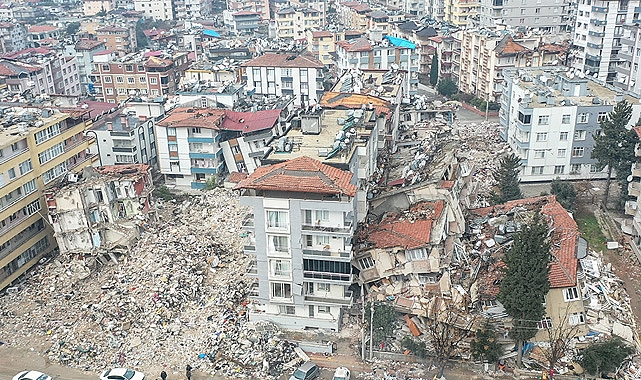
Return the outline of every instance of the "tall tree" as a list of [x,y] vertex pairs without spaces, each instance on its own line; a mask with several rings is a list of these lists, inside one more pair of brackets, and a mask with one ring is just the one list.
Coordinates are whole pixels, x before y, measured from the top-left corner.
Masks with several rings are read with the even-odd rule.
[[521,161],[520,157],[513,153],[503,157],[499,161],[499,167],[493,171],[492,176],[497,183],[498,193],[493,191],[490,195],[492,204],[500,204],[511,200],[520,199],[523,197],[519,186],[519,170],[521,165],[520,161]]
[[438,54],[435,52],[433,56],[431,65],[430,74],[430,85],[435,86],[438,82],[439,69],[438,64]]
[[587,372],[601,378],[603,373],[607,373],[614,370],[630,355],[634,353],[634,349],[628,345],[618,337],[614,337],[607,340],[592,344],[583,350],[580,363]]
[[366,306],[365,311],[365,320],[369,328],[370,319],[372,322],[373,341],[375,345],[378,345],[388,337],[393,335],[398,326],[398,322],[397,313],[393,306],[389,303],[378,301],[373,303],[373,316],[371,316],[372,305],[370,301]]
[[615,105],[613,109],[600,123],[601,133],[594,136],[594,147],[591,154],[591,158],[596,159],[601,168],[608,167],[608,174],[605,195],[605,204],[607,209],[612,174],[615,169],[618,177],[625,179],[630,173],[631,164],[634,162],[635,155],[634,151],[635,145],[639,140],[634,131],[626,128],[630,120],[632,113],[632,105],[624,100]]
[[496,363],[504,352],[502,347],[498,342],[496,338],[496,333],[494,328],[490,323],[486,322],[483,328],[477,330],[474,338],[470,343],[472,355],[476,360],[480,359],[489,363]]
[[576,204],[576,199],[577,195],[573,184],[569,181],[564,181],[557,177],[557,178],[552,181],[551,186],[551,194],[555,195],[557,200],[567,211],[572,212],[574,211]]
[[444,78],[438,82],[437,91],[442,95],[447,96],[445,97],[450,97],[458,92],[458,88],[456,84],[449,78]]
[[544,298],[550,287],[549,277],[550,249],[550,244],[547,238],[548,228],[545,222],[541,217],[540,210],[534,213],[531,221],[522,227],[521,231],[515,234],[513,243],[503,259],[507,267],[500,288],[498,299],[504,306],[507,313],[513,318],[513,327],[510,331],[510,335],[517,343],[518,351],[517,364],[520,368],[522,362],[522,353],[523,343],[537,334],[537,321],[541,320],[545,313]]

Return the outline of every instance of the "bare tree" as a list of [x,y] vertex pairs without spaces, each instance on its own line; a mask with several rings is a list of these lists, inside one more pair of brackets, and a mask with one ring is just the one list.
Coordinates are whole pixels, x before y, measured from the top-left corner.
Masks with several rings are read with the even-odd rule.
[[428,305],[424,305],[427,317],[430,319],[426,326],[425,334],[430,342],[430,353],[433,358],[438,371],[437,377],[442,377],[445,367],[450,359],[456,355],[459,351],[459,346],[462,341],[474,334],[477,317],[470,315],[464,306],[456,305],[447,300],[435,296]]
[[571,323],[569,316],[570,316],[570,304],[567,304],[565,310],[562,314],[558,325],[554,325],[546,329],[547,335],[547,341],[550,346],[543,349],[544,356],[549,361],[549,369],[552,370],[556,364],[565,354],[570,347],[571,341],[579,332],[580,328],[580,324],[575,323]]

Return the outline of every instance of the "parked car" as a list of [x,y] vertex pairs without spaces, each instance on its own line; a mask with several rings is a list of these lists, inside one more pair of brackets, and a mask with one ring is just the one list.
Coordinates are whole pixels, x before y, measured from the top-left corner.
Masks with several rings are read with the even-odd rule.
[[21,372],[14,376],[12,380],[51,380],[53,379],[49,376],[41,372],[33,370],[29,371],[25,371]]
[[116,368],[107,370],[100,376],[100,380],[145,380],[145,376],[144,373],[126,368]]
[[338,367],[335,371],[333,378],[333,380],[350,380],[350,370],[345,367]]
[[318,366],[310,361],[303,363],[290,377],[289,380],[313,380],[318,378],[320,374],[320,370],[319,370]]

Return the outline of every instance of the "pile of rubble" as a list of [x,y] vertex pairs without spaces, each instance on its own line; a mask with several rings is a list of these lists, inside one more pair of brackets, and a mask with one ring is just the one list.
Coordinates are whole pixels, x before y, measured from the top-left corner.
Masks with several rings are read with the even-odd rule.
[[177,369],[189,364],[200,370],[225,376],[268,379],[281,375],[283,364],[297,358],[292,345],[280,337],[280,332],[272,325],[256,325],[248,322],[247,296],[250,280],[243,276],[248,259],[242,254],[241,221],[248,211],[239,206],[238,197],[228,190],[219,189],[179,202],[157,203],[161,221],[148,227],[130,253],[120,257],[117,265],[111,263],[92,271],[82,257],[64,257],[60,255],[44,265],[37,266],[27,277],[19,292],[0,297],[0,340],[13,346],[38,350],[51,360],[84,370],[97,371],[113,366],[123,366],[145,370],[162,366]]

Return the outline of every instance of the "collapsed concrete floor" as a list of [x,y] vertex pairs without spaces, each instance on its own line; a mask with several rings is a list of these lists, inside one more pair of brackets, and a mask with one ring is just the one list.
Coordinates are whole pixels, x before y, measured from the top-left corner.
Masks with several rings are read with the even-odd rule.
[[130,254],[119,258],[119,263],[59,256],[29,272],[24,278],[17,293],[8,293],[0,298],[0,340],[9,346],[36,350],[53,362],[94,372],[117,365],[144,370],[161,366],[183,368],[188,362],[198,370],[227,376],[268,379],[282,374],[282,365],[297,357],[288,341],[278,339],[281,334],[274,326],[252,325],[246,322],[248,281],[243,275],[249,258],[242,253],[241,222],[246,212],[239,204],[238,197],[228,190],[218,189],[182,202],[157,203],[161,219],[144,232]]

